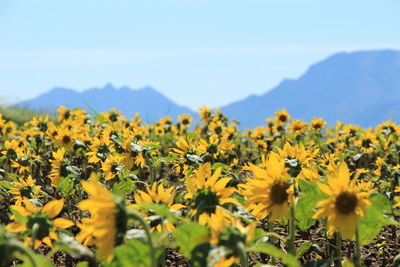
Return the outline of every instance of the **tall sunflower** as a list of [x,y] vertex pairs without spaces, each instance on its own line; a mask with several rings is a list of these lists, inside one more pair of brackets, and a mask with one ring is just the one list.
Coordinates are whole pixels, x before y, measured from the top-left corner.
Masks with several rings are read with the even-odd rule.
[[246,199],[248,208],[257,219],[263,219],[270,215],[272,220],[276,220],[283,216],[289,219],[289,207],[294,204],[294,187],[290,180],[291,178],[287,171],[284,160],[275,152],[271,152],[269,156],[264,163],[259,166],[250,163],[249,168],[253,174],[253,177],[248,179],[246,184],[241,185],[241,192]]
[[328,185],[317,182],[319,188],[329,197],[323,200],[322,200],[317,203],[318,211],[314,214],[313,218],[316,219],[323,217],[327,218],[327,228],[329,233],[333,233],[337,230],[341,233],[343,237],[349,239],[353,237],[356,230],[358,218],[365,215],[365,210],[367,206],[371,204],[368,198],[370,191],[364,192],[353,182],[350,183],[350,173],[346,163],[341,162],[336,172],[328,174],[327,177]]
[[83,189],[89,194],[90,198],[82,201],[78,205],[79,209],[90,212],[91,216],[90,218],[84,218],[81,223],[77,223],[77,226],[82,230],[76,237],[79,243],[90,244],[93,242],[98,248],[98,256],[105,259],[109,262],[112,260],[114,247],[117,234],[118,227],[117,216],[118,218],[117,206],[113,199],[112,194],[104,187],[99,184],[93,176],[89,182],[85,181],[81,181]]

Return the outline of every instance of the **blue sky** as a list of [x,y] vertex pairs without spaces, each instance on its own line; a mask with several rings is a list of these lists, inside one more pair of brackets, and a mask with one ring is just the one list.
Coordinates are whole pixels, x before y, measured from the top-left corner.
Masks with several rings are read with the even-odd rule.
[[66,1],[42,0],[0,0],[0,103],[9,103],[30,98],[49,90],[56,85],[81,90],[93,87],[100,87],[110,82],[118,87],[126,85],[135,88],[150,85],[176,102],[194,109],[204,104],[213,107],[227,104],[252,94],[262,94],[286,78],[297,78],[311,65],[336,52],[387,48],[400,49],[400,0],[269,0],[169,0],[151,1],[117,0],[113,1],[91,0],[70,0]]

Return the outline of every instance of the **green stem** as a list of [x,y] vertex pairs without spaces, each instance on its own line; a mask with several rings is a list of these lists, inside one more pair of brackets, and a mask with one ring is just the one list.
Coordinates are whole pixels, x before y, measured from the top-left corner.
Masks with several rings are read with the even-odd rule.
[[136,220],[140,222],[140,223],[144,228],[146,235],[150,251],[151,260],[152,264],[152,267],[157,267],[156,255],[156,251],[154,246],[150,231],[150,228],[143,218],[143,217],[136,213],[130,210],[128,212],[128,217]]
[[39,266],[36,262],[34,258],[33,253],[28,249],[18,242],[11,242],[11,247],[15,249],[15,250],[20,252],[21,253],[26,255],[32,264],[33,267],[37,267]]
[[342,266],[341,261],[342,256],[341,255],[341,236],[339,232],[335,232],[335,235],[334,233],[336,243],[335,250],[335,266],[340,267]]
[[289,253],[293,254],[291,255],[296,255],[295,238],[295,230],[296,232],[295,225],[295,212],[293,204],[291,207],[290,205],[290,214],[291,218],[289,220],[289,230],[288,247]]
[[245,247],[243,243],[244,242],[239,242],[238,244],[237,242],[237,247],[239,254],[241,265],[243,267],[248,267],[248,259]]
[[32,227],[32,249],[35,249],[35,242],[37,238],[37,234],[39,230],[39,226],[40,227],[39,223],[34,223],[34,225]]
[[354,262],[356,267],[361,267],[361,252],[360,247],[359,232],[358,225],[356,226],[355,243],[355,253]]

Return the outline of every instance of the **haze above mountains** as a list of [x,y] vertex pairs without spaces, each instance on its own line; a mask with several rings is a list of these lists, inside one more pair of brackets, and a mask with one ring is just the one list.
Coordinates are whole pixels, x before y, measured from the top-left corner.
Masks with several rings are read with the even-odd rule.
[[[259,96],[253,95],[220,108],[226,115],[239,121],[243,128],[265,125],[265,119],[272,116],[275,111],[286,108],[293,118],[308,121],[315,117],[322,117],[332,125],[338,120],[347,123],[357,124],[365,127],[374,126],[385,120],[391,119],[400,124],[400,52],[392,50],[381,50],[379,51],[364,51],[348,53],[338,53],[311,66],[302,76],[297,79],[284,80],[276,87]],[[97,112],[106,111],[112,108],[118,108],[128,119],[138,111],[145,122],[153,122],[167,115],[174,117],[185,113],[197,116],[195,112],[184,106],[180,106],[150,87],[135,90],[125,87],[118,89],[109,84],[102,88],[94,88],[80,92],[70,89],[57,87],[33,99],[21,102],[16,105],[37,110],[54,111],[58,106],[63,105],[69,108],[77,107],[94,110]]]

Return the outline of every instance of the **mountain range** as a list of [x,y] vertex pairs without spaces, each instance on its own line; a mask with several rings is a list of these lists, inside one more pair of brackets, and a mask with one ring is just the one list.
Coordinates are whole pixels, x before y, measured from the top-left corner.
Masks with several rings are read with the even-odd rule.
[[[239,121],[242,128],[254,127],[265,124],[265,119],[272,116],[275,111],[286,108],[293,118],[308,121],[315,117],[322,117],[332,125],[338,120],[347,123],[357,124],[365,127],[374,126],[385,120],[391,119],[400,124],[400,52],[393,50],[381,50],[377,51],[364,51],[335,54],[313,65],[298,79],[286,79],[274,88],[261,95],[254,95],[220,108],[226,115]],[[113,107],[122,111],[125,116],[132,117],[135,112],[140,112],[144,121],[152,122],[164,116],[169,115],[173,117],[185,113],[197,116],[194,112],[186,107],[180,106],[164,96],[151,87],[135,90],[125,87],[118,89],[109,84],[102,88],[95,88],[80,92],[64,88],[56,88],[33,99],[19,103],[17,105],[37,109],[54,110],[57,106],[62,105],[69,107],[91,108],[97,111],[105,111]]]

